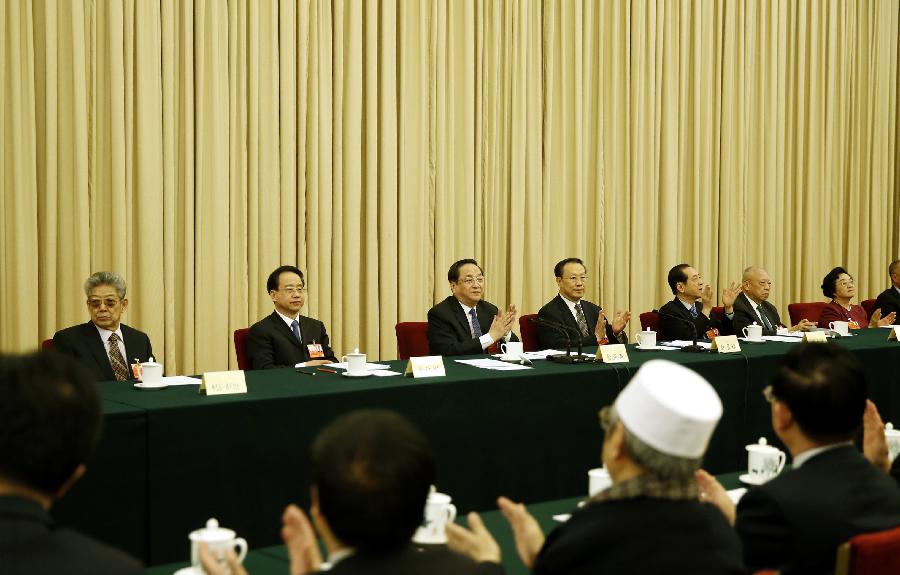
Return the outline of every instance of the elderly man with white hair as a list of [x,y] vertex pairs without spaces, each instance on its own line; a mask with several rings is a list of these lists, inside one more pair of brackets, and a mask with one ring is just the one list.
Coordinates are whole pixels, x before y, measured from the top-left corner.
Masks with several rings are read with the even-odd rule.
[[[614,484],[595,495],[546,538],[535,520],[522,505],[501,497],[497,504],[512,527],[519,556],[533,573],[574,575],[593,573],[672,573],[717,574],[744,573],[739,539],[715,508],[700,502],[694,477],[723,410],[716,392],[701,376],[687,368],[665,360],[652,360],[643,365],[612,406],[600,410],[600,422],[605,431],[602,458]],[[500,550],[476,513],[468,514],[469,529],[452,524],[447,527],[449,546],[480,561],[500,562]]]

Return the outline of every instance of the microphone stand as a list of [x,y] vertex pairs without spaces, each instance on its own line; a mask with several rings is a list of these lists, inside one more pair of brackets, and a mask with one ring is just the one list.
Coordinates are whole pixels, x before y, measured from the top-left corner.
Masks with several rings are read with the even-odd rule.
[[654,308],[653,312],[666,317],[672,318],[687,323],[691,326],[693,338],[692,341],[692,345],[680,348],[682,352],[693,353],[706,353],[708,350],[701,346],[697,345],[697,331],[696,326],[693,322],[679,316],[658,310]]
[[560,332],[565,336],[567,344],[566,355],[547,356],[546,359],[553,362],[571,364],[580,364],[593,362],[594,358],[590,357],[583,357],[582,352],[582,342],[579,331],[577,355],[575,356],[571,355],[571,337],[570,339],[571,330],[568,326],[549,320],[538,317],[532,321],[553,328]]

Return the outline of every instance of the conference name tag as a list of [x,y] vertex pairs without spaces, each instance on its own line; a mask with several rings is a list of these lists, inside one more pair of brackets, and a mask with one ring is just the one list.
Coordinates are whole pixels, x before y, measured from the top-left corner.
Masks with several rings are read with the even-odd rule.
[[740,345],[736,335],[731,335],[727,336],[719,336],[713,339],[712,342],[711,349],[716,351],[721,354],[728,353],[737,353],[741,351]]
[[888,338],[889,341],[894,340],[900,340],[900,326],[896,325],[890,327]]
[[246,381],[244,372],[240,370],[232,371],[204,372],[201,383],[199,389],[199,393],[209,396],[216,395],[234,394],[247,393]]
[[597,357],[601,359],[603,363],[627,363],[629,360],[625,345],[621,344],[613,344],[611,345],[604,345],[599,347],[597,353]]
[[803,341],[808,342],[815,342],[826,343],[827,341],[826,333],[822,331],[814,331],[812,332],[804,332]]
[[441,356],[422,356],[420,357],[410,357],[404,374],[406,376],[412,375],[414,378],[427,377],[446,376],[445,369]]

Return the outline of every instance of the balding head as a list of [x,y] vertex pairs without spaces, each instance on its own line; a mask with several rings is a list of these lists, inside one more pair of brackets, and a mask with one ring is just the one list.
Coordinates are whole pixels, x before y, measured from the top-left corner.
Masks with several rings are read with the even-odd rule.
[[772,283],[769,275],[764,268],[757,266],[750,266],[745,269],[742,276],[742,289],[746,296],[757,303],[767,300],[769,296]]

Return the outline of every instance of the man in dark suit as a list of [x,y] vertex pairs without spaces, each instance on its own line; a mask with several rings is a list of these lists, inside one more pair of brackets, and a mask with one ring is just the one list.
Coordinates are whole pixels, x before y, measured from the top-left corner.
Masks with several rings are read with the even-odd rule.
[[881,317],[885,317],[894,312],[896,316],[895,324],[900,323],[900,260],[894,260],[889,267],[889,275],[892,285],[880,294],[876,299],[875,309],[881,309]]
[[[360,410],[340,417],[327,426],[314,441],[311,451],[311,515],[315,530],[302,510],[292,504],[284,512],[282,534],[290,556],[292,573],[319,573],[322,563],[316,532],[325,544],[331,566],[330,575],[486,575],[503,573],[499,564],[482,564],[444,548],[418,549],[411,540],[424,518],[424,510],[430,490],[436,479],[436,461],[427,439],[401,415],[385,410]],[[210,575],[224,573],[208,552],[203,551],[204,567]],[[231,571],[236,575],[246,573],[234,559],[232,551],[229,555]]]
[[444,356],[480,354],[497,341],[519,341],[511,331],[516,318],[516,308],[512,304],[501,314],[496,306],[483,300],[485,280],[483,272],[479,264],[474,259],[464,259],[453,263],[448,270],[448,279],[452,294],[429,310],[427,336],[431,354]]
[[96,381],[126,381],[134,378],[130,364],[149,361],[153,353],[148,335],[121,323],[119,319],[128,306],[125,281],[117,274],[112,272],[96,272],[85,281],[84,290],[87,297],[86,305],[92,321],[58,331],[53,338],[54,350],[74,358],[88,369]]
[[144,573],[140,563],[125,553],[56,524],[48,511],[85,472],[84,462],[89,458],[100,436],[102,417],[102,408],[98,390],[87,370],[72,359],[50,352],[38,354],[0,357],[0,573],[7,574],[138,575]]
[[764,393],[771,404],[773,429],[793,456],[793,469],[760,486],[749,490],[735,508],[719,484],[706,473],[698,477],[700,488],[733,521],[743,544],[745,562],[751,570],[773,569],[783,573],[833,573],[837,546],[858,534],[884,530],[900,526],[900,490],[890,476],[867,460],[852,443],[862,423],[867,404],[865,373],[850,351],[834,344],[809,343],[796,345],[787,355]]
[[315,365],[336,362],[335,354],[329,346],[329,337],[322,321],[300,315],[300,311],[304,305],[306,288],[302,272],[294,266],[285,265],[278,268],[271,273],[267,281],[267,289],[275,307],[273,313],[251,326],[247,340],[247,350],[253,369],[264,369],[286,367],[293,367],[298,364]]
[[695,326],[697,339],[706,339],[708,330],[717,329],[721,335],[732,334],[733,304],[738,293],[738,285],[733,283],[723,291],[722,298],[725,314],[722,320],[711,316],[713,291],[710,284],[705,284],[698,271],[688,264],[678,264],[668,272],[668,283],[675,298],[660,308],[660,330],[659,339],[663,341],[682,340],[692,340],[695,336],[691,323]]
[[[532,573],[546,575],[585,575],[599,573],[681,573],[719,575],[744,573],[739,539],[716,509],[700,502],[694,476],[723,409],[714,389],[694,371],[666,360],[650,360],[642,366],[616,400],[615,404],[600,411],[600,422],[604,430],[602,459],[614,484],[594,495],[546,538],[536,520],[522,506],[502,497],[497,502],[511,526],[520,557]],[[490,533],[484,527],[476,513],[468,516],[471,531],[456,525],[447,527],[449,547],[464,552],[474,559],[500,562],[500,553]]]
[[630,318],[630,311],[616,312],[612,324],[608,322],[602,309],[597,305],[583,299],[585,292],[585,284],[588,278],[583,261],[577,258],[566,258],[555,265],[554,270],[556,282],[559,288],[559,294],[539,310],[537,317],[569,328],[565,330],[546,323],[538,323],[538,335],[541,349],[565,348],[570,341],[573,347],[579,342],[576,333],[580,335],[582,346],[595,346],[607,343],[627,343],[628,339],[624,330]]
[[[761,326],[763,335],[776,335],[778,329],[787,327],[781,322],[777,309],[768,300],[772,284],[769,274],[761,267],[752,266],[745,269],[742,277],[741,292],[734,301],[733,332],[739,336],[743,335],[743,329],[748,326],[754,324]],[[817,327],[814,322],[802,319],[798,324],[787,328],[789,332],[800,331],[809,331]]]

